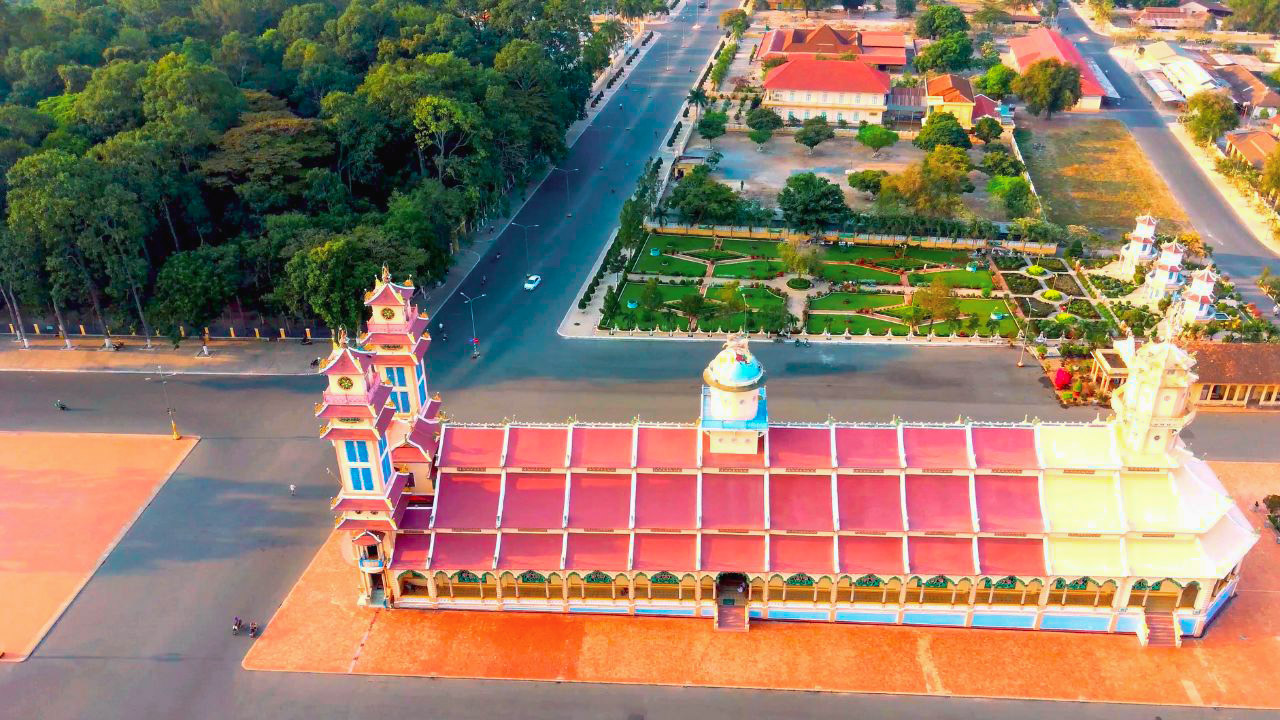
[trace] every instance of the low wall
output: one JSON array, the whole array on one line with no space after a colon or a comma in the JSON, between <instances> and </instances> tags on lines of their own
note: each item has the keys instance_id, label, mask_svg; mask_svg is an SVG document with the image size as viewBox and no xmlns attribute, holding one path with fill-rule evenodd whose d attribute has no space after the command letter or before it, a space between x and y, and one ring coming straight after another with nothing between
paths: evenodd
<instances>
[{"instance_id":1,"label":"low wall","mask_svg":"<svg viewBox=\"0 0 1280 720\"><path fill-rule=\"evenodd\" d=\"M978 238L960 238L841 232L830 231L817 235L823 242L852 242L875 245L893 245L906 244L929 248L974 250L992 248L997 248L1038 255L1054 255L1058 248L1057 243L1042 243L1027 241ZM814 235L783 228L720 226L694 226L674 224L660 224L647 219L644 227L647 231L661 234L743 239L784 240L806 240Z\"/></svg>"}]
</instances>

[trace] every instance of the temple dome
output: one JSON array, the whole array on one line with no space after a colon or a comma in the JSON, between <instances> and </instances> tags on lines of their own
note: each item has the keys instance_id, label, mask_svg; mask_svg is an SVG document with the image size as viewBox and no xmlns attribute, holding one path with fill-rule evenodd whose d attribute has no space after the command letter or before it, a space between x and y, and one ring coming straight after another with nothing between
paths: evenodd
<instances>
[{"instance_id":1,"label":"temple dome","mask_svg":"<svg viewBox=\"0 0 1280 720\"><path fill-rule=\"evenodd\" d=\"M704 371L703 378L708 385L728 392L743 392L753 390L761 386L764 382L765 374L763 367L747 347L746 337L736 336L729 340Z\"/></svg>"}]
</instances>

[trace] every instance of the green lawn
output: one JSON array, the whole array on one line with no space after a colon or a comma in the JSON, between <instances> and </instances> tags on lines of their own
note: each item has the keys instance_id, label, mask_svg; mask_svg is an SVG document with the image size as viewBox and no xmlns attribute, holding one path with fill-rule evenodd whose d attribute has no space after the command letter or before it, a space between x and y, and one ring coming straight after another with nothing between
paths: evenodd
<instances>
[{"instance_id":1,"label":"green lawn","mask_svg":"<svg viewBox=\"0 0 1280 720\"><path fill-rule=\"evenodd\" d=\"M903 295L891 294L874 294L837 292L819 298L811 299L809 309L813 311L848 310L857 310L867 308L880 308L903 304L905 299Z\"/></svg>"},{"instance_id":2,"label":"green lawn","mask_svg":"<svg viewBox=\"0 0 1280 720\"><path fill-rule=\"evenodd\" d=\"M677 301L687 295L699 293L699 287L695 285L671 285L659 283L658 288L659 294L664 303ZM620 299L624 307L629 300L640 301L644 287L644 283L636 282L627 282L623 287Z\"/></svg>"},{"instance_id":3,"label":"green lawn","mask_svg":"<svg viewBox=\"0 0 1280 720\"><path fill-rule=\"evenodd\" d=\"M714 245L714 240L709 237L673 235L650 235L641 252L647 254L651 247L656 247L662 251L673 252L687 252L692 250L709 249Z\"/></svg>"},{"instance_id":4,"label":"green lawn","mask_svg":"<svg viewBox=\"0 0 1280 720\"><path fill-rule=\"evenodd\" d=\"M822 247L820 258L825 261L843 261L850 262L863 259L875 260L893 258L895 251L894 247L867 245L855 245L843 247L836 245Z\"/></svg>"},{"instance_id":5,"label":"green lawn","mask_svg":"<svg viewBox=\"0 0 1280 720\"><path fill-rule=\"evenodd\" d=\"M633 328L645 331L656 329L662 331L669 331L673 330L688 331L689 320L684 316L673 312L668 315L660 313L649 313L641 309L631 310L623 309L615 319L616 326L623 331ZM606 326L601 325L601 329L608 329Z\"/></svg>"},{"instance_id":6,"label":"green lawn","mask_svg":"<svg viewBox=\"0 0 1280 720\"><path fill-rule=\"evenodd\" d=\"M907 335L908 327L904 324L896 323L861 315L822 315L810 314L807 326L808 332L812 334L821 334L828 328L833 335L842 335L847 327L851 334L860 335L870 329L873 334L882 335L890 331L897 335Z\"/></svg>"},{"instance_id":7,"label":"green lawn","mask_svg":"<svg viewBox=\"0 0 1280 720\"><path fill-rule=\"evenodd\" d=\"M874 263L879 266L899 270L914 270L922 268L929 264L927 261L915 258L906 257L902 258L891 258L877 259Z\"/></svg>"},{"instance_id":8,"label":"green lawn","mask_svg":"<svg viewBox=\"0 0 1280 720\"><path fill-rule=\"evenodd\" d=\"M722 239L721 244L721 249L727 251L749 256L759 256L769 258L779 258L779 241L774 241L743 239Z\"/></svg>"},{"instance_id":9,"label":"green lawn","mask_svg":"<svg viewBox=\"0 0 1280 720\"><path fill-rule=\"evenodd\" d=\"M984 269L971 272L962 269L942 271L935 273L912 274L909 279L913 285L929 285L939 276L943 277L951 287L956 288L983 289L992 288L993 285L989 270Z\"/></svg>"},{"instance_id":10,"label":"green lawn","mask_svg":"<svg viewBox=\"0 0 1280 720\"><path fill-rule=\"evenodd\" d=\"M977 315L980 321L978 334L986 337L985 322L993 312L1000 312L1006 315L999 323L998 332L1002 335L1016 334L1017 326L1013 314L1006 301L999 299L971 298L958 299L961 318L958 322L960 328L964 328L964 317L971 315ZM918 331L926 334L930 326L939 334L952 334L957 329L950 323L942 322L921 325ZM883 310L884 314L906 319L911 315L911 307L902 307Z\"/></svg>"},{"instance_id":11,"label":"green lawn","mask_svg":"<svg viewBox=\"0 0 1280 720\"><path fill-rule=\"evenodd\" d=\"M720 263L715 266L713 276L720 278L758 279L765 279L773 277L784 270L781 262L770 260L753 260L744 262Z\"/></svg>"},{"instance_id":12,"label":"green lawn","mask_svg":"<svg viewBox=\"0 0 1280 720\"><path fill-rule=\"evenodd\" d=\"M706 270L706 264L666 255L652 256L645 250L636 261L631 272L646 274L656 274L689 277L702 277Z\"/></svg>"},{"instance_id":13,"label":"green lawn","mask_svg":"<svg viewBox=\"0 0 1280 720\"><path fill-rule=\"evenodd\" d=\"M878 284L897 284L900 276L886 271L854 265L838 265L823 263L820 273L821 278L831 281L869 281Z\"/></svg>"},{"instance_id":14,"label":"green lawn","mask_svg":"<svg viewBox=\"0 0 1280 720\"><path fill-rule=\"evenodd\" d=\"M691 250L687 254L696 258L713 262L743 257L737 253L713 249Z\"/></svg>"},{"instance_id":15,"label":"green lawn","mask_svg":"<svg viewBox=\"0 0 1280 720\"><path fill-rule=\"evenodd\" d=\"M925 261L935 264L963 266L969 261L969 253L965 251L940 248L927 248L910 246L905 250L906 257Z\"/></svg>"},{"instance_id":16,"label":"green lawn","mask_svg":"<svg viewBox=\"0 0 1280 720\"><path fill-rule=\"evenodd\" d=\"M755 309L760 309L771 306L781 306L785 303L784 299L769 288L742 288L740 291L747 303L748 307Z\"/></svg>"}]
</instances>

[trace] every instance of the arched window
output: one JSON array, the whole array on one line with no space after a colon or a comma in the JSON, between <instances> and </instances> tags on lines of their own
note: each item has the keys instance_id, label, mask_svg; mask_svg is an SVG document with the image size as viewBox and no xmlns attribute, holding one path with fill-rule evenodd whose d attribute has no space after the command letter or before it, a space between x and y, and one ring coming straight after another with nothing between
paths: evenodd
<instances>
[{"instance_id":1,"label":"arched window","mask_svg":"<svg viewBox=\"0 0 1280 720\"><path fill-rule=\"evenodd\" d=\"M497 576L493 573L485 573L482 577L480 588L480 598L492 600L497 598Z\"/></svg>"},{"instance_id":2,"label":"arched window","mask_svg":"<svg viewBox=\"0 0 1280 720\"><path fill-rule=\"evenodd\" d=\"M816 585L816 589L814 598L814 602L824 604L828 604L832 602L832 593L834 584L829 577L824 577L819 579Z\"/></svg>"},{"instance_id":3,"label":"arched window","mask_svg":"<svg viewBox=\"0 0 1280 720\"><path fill-rule=\"evenodd\" d=\"M517 583L515 575L510 572L504 572L500 577L500 589L504 600L514 600L520 597L517 587Z\"/></svg>"},{"instance_id":4,"label":"arched window","mask_svg":"<svg viewBox=\"0 0 1280 720\"><path fill-rule=\"evenodd\" d=\"M854 602L871 603L884 603L886 599L887 583L881 578L875 575L867 574L853 580L853 594ZM896 602L898 597L894 596L891 601Z\"/></svg>"},{"instance_id":5,"label":"arched window","mask_svg":"<svg viewBox=\"0 0 1280 720\"><path fill-rule=\"evenodd\" d=\"M782 601L785 597L785 582L782 576L775 575L769 578L768 583L767 593L769 601Z\"/></svg>"},{"instance_id":6,"label":"arched window","mask_svg":"<svg viewBox=\"0 0 1280 720\"><path fill-rule=\"evenodd\" d=\"M853 602L853 597L854 591L853 580L848 576L842 576L837 580L835 591L836 595L835 600L838 603L848 603Z\"/></svg>"},{"instance_id":7,"label":"arched window","mask_svg":"<svg viewBox=\"0 0 1280 720\"><path fill-rule=\"evenodd\" d=\"M454 573L451 578L452 582L452 597L460 599L481 599L481 579L479 575L466 570L461 570Z\"/></svg>"},{"instance_id":8,"label":"arched window","mask_svg":"<svg viewBox=\"0 0 1280 720\"><path fill-rule=\"evenodd\" d=\"M1112 607L1115 602L1115 597L1117 593L1117 583L1113 580L1109 580L1100 584L1098 590L1098 598L1095 607L1103 608Z\"/></svg>"},{"instance_id":9,"label":"arched window","mask_svg":"<svg viewBox=\"0 0 1280 720\"><path fill-rule=\"evenodd\" d=\"M548 589L549 599L554 600L562 600L564 596L564 587L563 578L557 573L551 573L548 577Z\"/></svg>"},{"instance_id":10,"label":"arched window","mask_svg":"<svg viewBox=\"0 0 1280 720\"><path fill-rule=\"evenodd\" d=\"M807 602L811 603L814 601L815 581L811 576L803 573L796 573L784 579L783 595L781 599L791 602Z\"/></svg>"},{"instance_id":11,"label":"arched window","mask_svg":"<svg viewBox=\"0 0 1280 720\"><path fill-rule=\"evenodd\" d=\"M954 584L951 603L954 605L968 605L973 586L971 580L967 578L962 578Z\"/></svg>"},{"instance_id":12,"label":"arched window","mask_svg":"<svg viewBox=\"0 0 1280 720\"><path fill-rule=\"evenodd\" d=\"M429 594L429 589L427 577L418 571L410 570L400 574L397 579L399 583L401 596L425 596Z\"/></svg>"},{"instance_id":13,"label":"arched window","mask_svg":"<svg viewBox=\"0 0 1280 720\"><path fill-rule=\"evenodd\" d=\"M679 592L681 601L693 601L697 593L697 579L691 574L686 574L680 580Z\"/></svg>"},{"instance_id":14,"label":"arched window","mask_svg":"<svg viewBox=\"0 0 1280 720\"><path fill-rule=\"evenodd\" d=\"M1091 607L1096 606L1099 593L1099 587L1097 582L1086 576L1069 581L1063 578L1055 579L1050 596L1050 603L1062 606L1082 606Z\"/></svg>"},{"instance_id":15,"label":"arched window","mask_svg":"<svg viewBox=\"0 0 1280 720\"><path fill-rule=\"evenodd\" d=\"M680 581L678 577L668 571L660 571L650 576L650 598L656 600L678 600L680 596Z\"/></svg>"},{"instance_id":16,"label":"arched window","mask_svg":"<svg viewBox=\"0 0 1280 720\"><path fill-rule=\"evenodd\" d=\"M754 602L764 602L766 593L766 582L764 578L760 576L753 576L750 581L750 596L749 601Z\"/></svg>"},{"instance_id":17,"label":"arched window","mask_svg":"<svg viewBox=\"0 0 1280 720\"><path fill-rule=\"evenodd\" d=\"M715 600L715 577L710 575L704 575L700 581L700 595L702 601L711 601Z\"/></svg>"},{"instance_id":18,"label":"arched window","mask_svg":"<svg viewBox=\"0 0 1280 720\"><path fill-rule=\"evenodd\" d=\"M1190 581L1182 590L1179 598L1178 605L1179 609L1194 609L1201 585L1196 581Z\"/></svg>"},{"instance_id":19,"label":"arched window","mask_svg":"<svg viewBox=\"0 0 1280 720\"><path fill-rule=\"evenodd\" d=\"M549 598L549 592L547 578L536 571L528 570L517 576L517 593L520 598L538 598L545 599Z\"/></svg>"},{"instance_id":20,"label":"arched window","mask_svg":"<svg viewBox=\"0 0 1280 720\"><path fill-rule=\"evenodd\" d=\"M613 580L610 576L605 573L598 571L593 571L583 576L585 587L585 596L589 599L612 599L614 593Z\"/></svg>"},{"instance_id":21,"label":"arched window","mask_svg":"<svg viewBox=\"0 0 1280 720\"><path fill-rule=\"evenodd\" d=\"M452 597L452 583L448 575L445 572L437 571L434 577L437 597L446 598Z\"/></svg>"},{"instance_id":22,"label":"arched window","mask_svg":"<svg viewBox=\"0 0 1280 720\"><path fill-rule=\"evenodd\" d=\"M614 595L615 599L620 600L626 600L630 599L631 587L630 581L625 574L617 574L613 579Z\"/></svg>"},{"instance_id":23,"label":"arched window","mask_svg":"<svg viewBox=\"0 0 1280 720\"><path fill-rule=\"evenodd\" d=\"M570 573L567 577L568 598L571 600L580 600L584 598L585 592L585 585L581 576L577 573Z\"/></svg>"},{"instance_id":24,"label":"arched window","mask_svg":"<svg viewBox=\"0 0 1280 720\"><path fill-rule=\"evenodd\" d=\"M983 578L978 587L975 604L1004 605L1021 605L1025 586L1017 578L1010 576L999 578Z\"/></svg>"},{"instance_id":25,"label":"arched window","mask_svg":"<svg viewBox=\"0 0 1280 720\"><path fill-rule=\"evenodd\" d=\"M635 597L638 600L648 600L650 597L650 582L648 576L644 572L636 575L633 582Z\"/></svg>"},{"instance_id":26,"label":"arched window","mask_svg":"<svg viewBox=\"0 0 1280 720\"><path fill-rule=\"evenodd\" d=\"M924 580L922 584L922 597L921 602L928 604L952 604L955 589L954 584L948 577L938 575Z\"/></svg>"}]
</instances>

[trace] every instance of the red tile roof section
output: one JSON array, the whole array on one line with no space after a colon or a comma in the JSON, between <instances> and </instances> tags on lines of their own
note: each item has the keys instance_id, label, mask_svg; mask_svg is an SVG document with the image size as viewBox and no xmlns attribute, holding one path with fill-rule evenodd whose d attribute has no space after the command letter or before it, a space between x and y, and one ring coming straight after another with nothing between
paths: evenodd
<instances>
[{"instance_id":1,"label":"red tile roof section","mask_svg":"<svg viewBox=\"0 0 1280 720\"><path fill-rule=\"evenodd\" d=\"M426 568L432 537L428 534L397 534L395 538L393 558L389 568L393 571L410 570L422 570Z\"/></svg>"},{"instance_id":2,"label":"red tile roof section","mask_svg":"<svg viewBox=\"0 0 1280 720\"><path fill-rule=\"evenodd\" d=\"M760 475L748 475L704 473L702 480L702 527L712 529L764 529L764 477Z\"/></svg>"},{"instance_id":3,"label":"red tile roof section","mask_svg":"<svg viewBox=\"0 0 1280 720\"><path fill-rule=\"evenodd\" d=\"M718 468L753 468L762 469L766 466L762 439L757 441L757 452L749 454L712 453L710 449L710 437L703 433L702 440L702 467L711 469Z\"/></svg>"},{"instance_id":4,"label":"red tile roof section","mask_svg":"<svg viewBox=\"0 0 1280 720\"><path fill-rule=\"evenodd\" d=\"M561 556L564 538L562 533L502 533L497 569L518 571L531 570L555 570L561 568Z\"/></svg>"},{"instance_id":5,"label":"red tile roof section","mask_svg":"<svg viewBox=\"0 0 1280 720\"><path fill-rule=\"evenodd\" d=\"M897 475L848 475L842 474L837 476L837 492L841 530L870 531L903 531L900 479Z\"/></svg>"},{"instance_id":6,"label":"red tile roof section","mask_svg":"<svg viewBox=\"0 0 1280 720\"><path fill-rule=\"evenodd\" d=\"M504 429L460 426L447 426L444 432L440 463L440 467L461 467L496 468L501 466Z\"/></svg>"},{"instance_id":7,"label":"red tile roof section","mask_svg":"<svg viewBox=\"0 0 1280 720\"><path fill-rule=\"evenodd\" d=\"M529 473L507 472L503 502L501 527L509 529L544 529L561 528L567 476L561 473Z\"/></svg>"},{"instance_id":8,"label":"red tile roof section","mask_svg":"<svg viewBox=\"0 0 1280 720\"><path fill-rule=\"evenodd\" d=\"M757 573L765 571L765 537L757 535L723 535L704 533L701 537L701 570L713 572L748 572Z\"/></svg>"},{"instance_id":9,"label":"red tile roof section","mask_svg":"<svg viewBox=\"0 0 1280 720\"><path fill-rule=\"evenodd\" d=\"M831 479L829 475L787 475L774 473L769 476L769 488L770 528L780 530L833 532Z\"/></svg>"},{"instance_id":10,"label":"red tile roof section","mask_svg":"<svg viewBox=\"0 0 1280 720\"><path fill-rule=\"evenodd\" d=\"M769 71L762 82L767 90L794 90L888 94L891 85L889 75L859 60L849 61L796 58Z\"/></svg>"},{"instance_id":11,"label":"red tile roof section","mask_svg":"<svg viewBox=\"0 0 1280 720\"><path fill-rule=\"evenodd\" d=\"M569 570L584 572L596 571L615 572L624 570L627 566L630 544L630 536L626 534L580 533L569 533L565 566Z\"/></svg>"},{"instance_id":12,"label":"red tile roof section","mask_svg":"<svg viewBox=\"0 0 1280 720\"><path fill-rule=\"evenodd\" d=\"M439 477L435 502L435 527L448 529L495 528L499 494L501 486L501 476L496 474L469 474L442 472Z\"/></svg>"},{"instance_id":13,"label":"red tile roof section","mask_svg":"<svg viewBox=\"0 0 1280 720\"><path fill-rule=\"evenodd\" d=\"M1068 40L1058 32L1045 28L1038 28L1021 37L1015 37L1009 40L1010 49L1015 57L1018 67L1024 70L1031 64L1040 60L1051 58L1074 65L1081 71L1081 88L1083 96L1105 96L1105 91L1077 48Z\"/></svg>"},{"instance_id":14,"label":"red tile roof section","mask_svg":"<svg viewBox=\"0 0 1280 720\"><path fill-rule=\"evenodd\" d=\"M698 429L691 427L652 427L640 426L638 429L636 466L643 468L663 468L667 467L691 469L697 468L697 457Z\"/></svg>"},{"instance_id":15,"label":"red tile roof section","mask_svg":"<svg viewBox=\"0 0 1280 720\"><path fill-rule=\"evenodd\" d=\"M974 122L983 117L990 117L997 120L1000 120L999 103L984 94L977 94L974 99L975 105L971 115Z\"/></svg>"},{"instance_id":16,"label":"red tile roof section","mask_svg":"<svg viewBox=\"0 0 1280 720\"><path fill-rule=\"evenodd\" d=\"M839 572L859 575L864 574L882 574L891 575L904 573L903 538L891 536L838 536L839 556Z\"/></svg>"},{"instance_id":17,"label":"red tile roof section","mask_svg":"<svg viewBox=\"0 0 1280 720\"><path fill-rule=\"evenodd\" d=\"M975 475L974 482L979 528L982 532L1017 532L1040 533L1045 530L1040 501L1038 478L1031 476L1005 476Z\"/></svg>"},{"instance_id":18,"label":"red tile roof section","mask_svg":"<svg viewBox=\"0 0 1280 720\"><path fill-rule=\"evenodd\" d=\"M430 568L449 571L456 570L469 570L480 574L491 569L497 538L496 534L450 533L435 533Z\"/></svg>"},{"instance_id":19,"label":"red tile roof section","mask_svg":"<svg viewBox=\"0 0 1280 720\"><path fill-rule=\"evenodd\" d=\"M976 467L991 469L995 468L1029 470L1039 469L1040 465L1035 442L1034 429L1022 427L972 427L971 432Z\"/></svg>"},{"instance_id":20,"label":"red tile roof section","mask_svg":"<svg viewBox=\"0 0 1280 720\"><path fill-rule=\"evenodd\" d=\"M657 474L639 473L636 480L635 517L635 528L680 529L695 527L697 507L697 477L690 474Z\"/></svg>"},{"instance_id":21,"label":"red tile roof section","mask_svg":"<svg viewBox=\"0 0 1280 720\"><path fill-rule=\"evenodd\" d=\"M968 452L967 428L960 427L950 428L903 427L903 442L907 467L916 468L964 469L971 467Z\"/></svg>"},{"instance_id":22,"label":"red tile roof section","mask_svg":"<svg viewBox=\"0 0 1280 720\"><path fill-rule=\"evenodd\" d=\"M1043 540L1037 539L978 537L978 548L981 574L1005 576L1042 577L1046 574Z\"/></svg>"},{"instance_id":23,"label":"red tile roof section","mask_svg":"<svg viewBox=\"0 0 1280 720\"><path fill-rule=\"evenodd\" d=\"M534 467L561 468L565 467L569 433L566 427L530 427L510 426L507 444L506 467Z\"/></svg>"},{"instance_id":24,"label":"red tile roof section","mask_svg":"<svg viewBox=\"0 0 1280 720\"><path fill-rule=\"evenodd\" d=\"M698 536L694 534L657 534L636 532L634 538L633 570L650 572L666 570L674 572L695 568Z\"/></svg>"},{"instance_id":25,"label":"red tile roof section","mask_svg":"<svg viewBox=\"0 0 1280 720\"><path fill-rule=\"evenodd\" d=\"M769 572L818 574L829 573L834 570L834 544L831 536L803 536L774 534L769 537Z\"/></svg>"},{"instance_id":26,"label":"red tile roof section","mask_svg":"<svg viewBox=\"0 0 1280 720\"><path fill-rule=\"evenodd\" d=\"M398 525L400 530L428 530L430 522L431 508L415 507L408 507L405 511Z\"/></svg>"},{"instance_id":27,"label":"red tile roof section","mask_svg":"<svg viewBox=\"0 0 1280 720\"><path fill-rule=\"evenodd\" d=\"M899 452L898 428L880 428L836 426L836 446L837 466L843 468L887 469L902 467Z\"/></svg>"},{"instance_id":28,"label":"red tile roof section","mask_svg":"<svg viewBox=\"0 0 1280 720\"><path fill-rule=\"evenodd\" d=\"M635 427L616 428L575 426L572 431L571 467L604 468L627 468L632 466L632 447Z\"/></svg>"},{"instance_id":29,"label":"red tile roof section","mask_svg":"<svg viewBox=\"0 0 1280 720\"><path fill-rule=\"evenodd\" d=\"M916 475L906 475L905 480L907 519L910 530L952 532L973 532L969 494L969 480L968 476Z\"/></svg>"},{"instance_id":30,"label":"red tile roof section","mask_svg":"<svg viewBox=\"0 0 1280 720\"><path fill-rule=\"evenodd\" d=\"M629 526L631 497L631 474L590 474L574 472L569 479L571 483L568 527L582 529L625 529Z\"/></svg>"},{"instance_id":31,"label":"red tile roof section","mask_svg":"<svg viewBox=\"0 0 1280 720\"><path fill-rule=\"evenodd\" d=\"M831 432L829 428L821 427L808 428L780 426L769 428L769 465L773 468L824 469L833 467Z\"/></svg>"},{"instance_id":32,"label":"red tile roof section","mask_svg":"<svg viewBox=\"0 0 1280 720\"><path fill-rule=\"evenodd\" d=\"M913 574L962 576L975 574L972 539L939 537L912 536L907 539L909 564L909 572Z\"/></svg>"}]
</instances>

